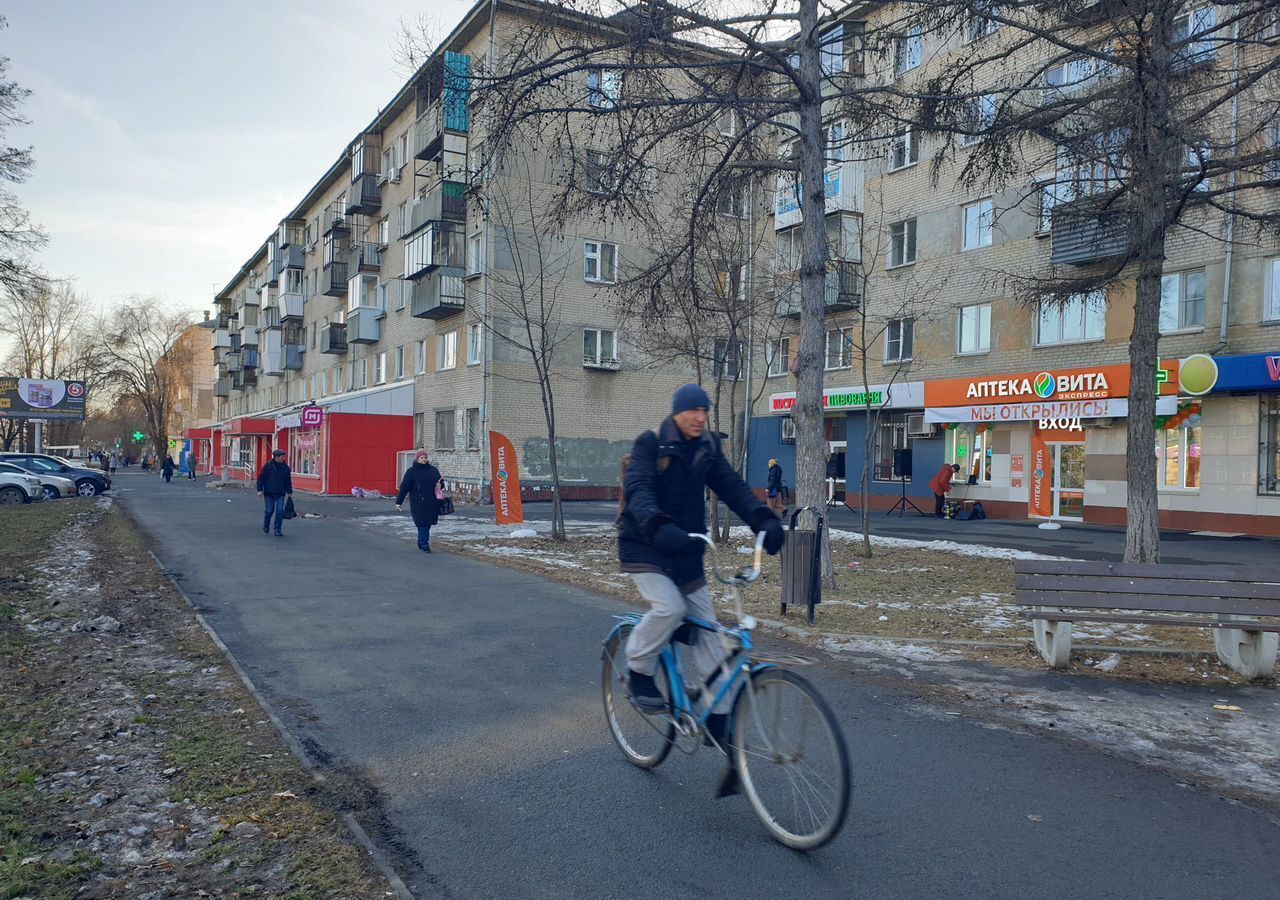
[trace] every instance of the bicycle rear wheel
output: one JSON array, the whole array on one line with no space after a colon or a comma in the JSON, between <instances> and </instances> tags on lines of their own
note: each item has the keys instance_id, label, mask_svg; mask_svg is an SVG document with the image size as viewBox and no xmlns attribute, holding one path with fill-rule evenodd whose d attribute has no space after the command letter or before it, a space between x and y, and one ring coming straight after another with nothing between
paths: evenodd
<instances>
[{"instance_id":1,"label":"bicycle rear wheel","mask_svg":"<svg viewBox=\"0 0 1280 900\"><path fill-rule=\"evenodd\" d=\"M749 683L740 691L734 709L733 751L744 791L758 816L776 840L794 849L809 850L824 845L840 830L847 812L851 787L848 754L841 730L829 706L815 688L799 675L777 667L753 672Z\"/></svg>"},{"instance_id":2,"label":"bicycle rear wheel","mask_svg":"<svg viewBox=\"0 0 1280 900\"><path fill-rule=\"evenodd\" d=\"M654 768L664 760L672 748L676 727L669 716L646 715L633 706L628 696L627 675L628 670L624 650L633 626L625 625L607 642L603 654L601 684L605 715L614 741L632 764L645 769ZM654 678L661 693L669 699L670 691L663 666L659 666Z\"/></svg>"}]
</instances>

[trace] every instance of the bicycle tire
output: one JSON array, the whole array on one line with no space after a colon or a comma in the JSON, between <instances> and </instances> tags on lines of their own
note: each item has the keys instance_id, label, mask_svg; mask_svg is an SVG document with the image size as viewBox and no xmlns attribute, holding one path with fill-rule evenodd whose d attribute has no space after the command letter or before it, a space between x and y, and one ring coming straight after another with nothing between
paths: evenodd
<instances>
[{"instance_id":1,"label":"bicycle tire","mask_svg":"<svg viewBox=\"0 0 1280 900\"><path fill-rule=\"evenodd\" d=\"M629 762L642 769L652 769L661 763L671 751L674 742L675 726L670 717L664 720L639 712L630 702L626 680L627 669L624 648L633 626L625 625L614 634L606 644L603 654L601 684L605 716L612 738ZM655 679L664 695L670 697L663 667L659 665Z\"/></svg>"},{"instance_id":2,"label":"bicycle tire","mask_svg":"<svg viewBox=\"0 0 1280 900\"><path fill-rule=\"evenodd\" d=\"M743 790L752 807L775 840L796 850L813 850L827 843L839 832L847 815L851 791L848 749L837 720L822 695L805 678L782 668L766 668L752 673L749 685L744 685L735 702L732 750ZM813 720L821 725L830 764L827 780L809 765L809 775L799 769L805 750L799 747L790 761L777 758L789 756L778 737L776 721L766 724L763 716L781 717L781 700L770 703L769 690L791 688L816 714ZM782 773L792 789L790 795L792 815L787 815L785 802L764 785L779 774L770 767L786 762ZM801 734L807 726L807 720L801 719ZM814 812L815 802L823 814Z\"/></svg>"}]
</instances>

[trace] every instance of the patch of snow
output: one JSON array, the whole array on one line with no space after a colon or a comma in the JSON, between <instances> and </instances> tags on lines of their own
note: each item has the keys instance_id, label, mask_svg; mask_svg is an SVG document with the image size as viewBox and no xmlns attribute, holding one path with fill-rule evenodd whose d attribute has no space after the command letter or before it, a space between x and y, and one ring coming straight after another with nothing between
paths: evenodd
<instances>
[{"instance_id":1,"label":"patch of snow","mask_svg":"<svg viewBox=\"0 0 1280 900\"><path fill-rule=\"evenodd\" d=\"M835 652L866 652L908 661L957 661L963 657L946 653L926 645L875 638L824 638L823 645L829 650Z\"/></svg>"},{"instance_id":2,"label":"patch of snow","mask_svg":"<svg viewBox=\"0 0 1280 900\"><path fill-rule=\"evenodd\" d=\"M932 550L982 558L1016 560L1062 560L1067 558L1013 549L961 543L945 540L921 540L872 535L872 545L888 548ZM862 533L838 529L829 529L828 533L830 540L838 542L860 542L864 539ZM730 531L733 538L750 538L753 534L747 526L736 526Z\"/></svg>"}]
</instances>

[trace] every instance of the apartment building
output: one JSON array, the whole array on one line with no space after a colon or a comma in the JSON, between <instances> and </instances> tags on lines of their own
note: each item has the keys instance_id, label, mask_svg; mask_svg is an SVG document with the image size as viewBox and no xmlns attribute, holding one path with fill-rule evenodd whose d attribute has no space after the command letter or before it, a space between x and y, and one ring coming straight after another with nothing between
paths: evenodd
<instances>
[{"instance_id":1,"label":"apartment building","mask_svg":"<svg viewBox=\"0 0 1280 900\"><path fill-rule=\"evenodd\" d=\"M471 81L540 10L538 3L502 1L492 16L489 2L478 2L412 78L351 141L215 298L218 309L213 345L218 367L214 466L231 479L250 479L275 447L286 450L297 490L344 494L358 488L392 491L414 448L426 447L455 492L486 496L488 430L504 433L516 446L525 499L549 498L549 456L543 405L533 365L514 333L509 295L520 240L530 237L529 224L503 220L502 195L543 196L563 164L535 148L512 150L522 165L484 172L485 114ZM556 339L553 368L560 475L566 498L613 496L620 459L638 432L662 421L673 390L689 373L651 363L613 313L612 292L639 237L624 224L608 225L584 218L558 228L554 278ZM600 20L564 18L565 27L600 28ZM584 86L608 101L607 90L583 72Z\"/></svg>"},{"instance_id":2,"label":"apartment building","mask_svg":"<svg viewBox=\"0 0 1280 900\"><path fill-rule=\"evenodd\" d=\"M953 497L981 501L991 516L1117 524L1125 522L1128 339L1133 323L1134 282L1059 306L1027 304L1008 276L1096 262L1114 251L1101 232L1056 217L1054 188L1037 191L1034 179L995 193L966 190L958 177L965 141L935 181L931 166L941 140L903 132L855 162L829 158L827 221L836 261L827 277L826 424L833 494L853 504L865 466L870 466L874 507L888 509L903 493L931 511L929 482L945 462L961 464ZM1156 444L1161 522L1166 528L1280 535L1280 306L1280 243L1241 228L1230 231L1223 214L1197 218L1197 229L1177 231L1164 267ZM785 336L770 345L759 367L767 382L750 431L749 481L763 485L768 458L778 457L789 474L794 472L794 379L786 369L796 338ZM823 65L866 66L866 79L921 79L963 43L1003 39L996 27L976 27L945 38L909 31L884 58L831 55ZM785 291L786 272L794 268L799 214L785 184L775 194L781 315L794 308ZM1196 57L1196 64L1231 66L1231 52L1206 46ZM1211 21L1212 6L1184 10L1189 21ZM1274 209L1278 199L1270 188L1251 199ZM1275 45L1255 44L1247 53L1276 53ZM1048 71L1045 84L1062 83L1063 72ZM904 473L902 450L910 450L910 473ZM1280 128L1271 128L1268 140L1280 142Z\"/></svg>"},{"instance_id":3,"label":"apartment building","mask_svg":"<svg viewBox=\"0 0 1280 900\"><path fill-rule=\"evenodd\" d=\"M204 321L187 327L166 356L184 375L176 390L171 409L168 445L172 456L184 469L193 455L199 462L201 472L206 474L210 471L211 443L211 427L214 421L214 402L213 391L216 374L215 365L208 352L210 334L217 325L206 310Z\"/></svg>"}]
</instances>

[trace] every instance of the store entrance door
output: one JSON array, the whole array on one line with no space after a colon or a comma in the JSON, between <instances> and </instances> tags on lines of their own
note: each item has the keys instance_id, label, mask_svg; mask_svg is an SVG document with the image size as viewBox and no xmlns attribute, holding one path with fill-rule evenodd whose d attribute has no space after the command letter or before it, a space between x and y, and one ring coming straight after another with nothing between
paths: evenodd
<instances>
[{"instance_id":1,"label":"store entrance door","mask_svg":"<svg viewBox=\"0 0 1280 900\"><path fill-rule=\"evenodd\" d=\"M827 490L827 504L844 503L846 495L846 465L847 441L828 441Z\"/></svg>"},{"instance_id":2,"label":"store entrance door","mask_svg":"<svg viewBox=\"0 0 1280 900\"><path fill-rule=\"evenodd\" d=\"M1084 521L1085 475L1085 444L1081 443L1051 444L1053 460L1053 514L1054 518L1076 521Z\"/></svg>"}]
</instances>

